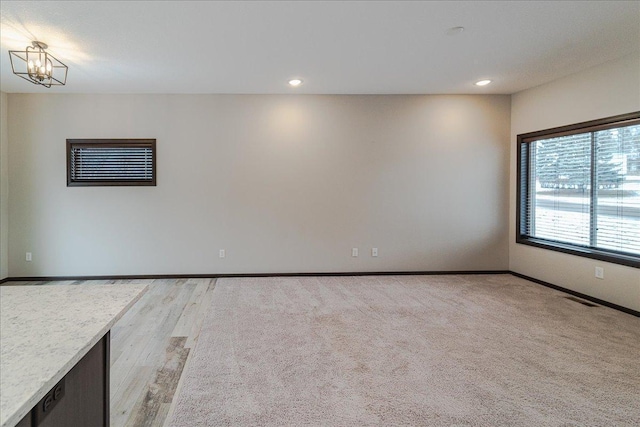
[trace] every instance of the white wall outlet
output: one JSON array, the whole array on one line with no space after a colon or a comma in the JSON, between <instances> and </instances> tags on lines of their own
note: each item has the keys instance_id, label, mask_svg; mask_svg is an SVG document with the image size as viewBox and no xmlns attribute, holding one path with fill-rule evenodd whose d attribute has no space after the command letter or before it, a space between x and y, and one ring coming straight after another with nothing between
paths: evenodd
<instances>
[{"instance_id":1,"label":"white wall outlet","mask_svg":"<svg viewBox=\"0 0 640 427\"><path fill-rule=\"evenodd\" d=\"M225 249L220 249L219 252L219 258L225 258L226 254L226 253Z\"/></svg>"},{"instance_id":2,"label":"white wall outlet","mask_svg":"<svg viewBox=\"0 0 640 427\"><path fill-rule=\"evenodd\" d=\"M604 279L604 268L602 267L595 267L595 277L599 279Z\"/></svg>"},{"instance_id":3,"label":"white wall outlet","mask_svg":"<svg viewBox=\"0 0 640 427\"><path fill-rule=\"evenodd\" d=\"M26 256L25 258L27 262L31 262L32 260L32 253L30 252L26 252Z\"/></svg>"},{"instance_id":4,"label":"white wall outlet","mask_svg":"<svg viewBox=\"0 0 640 427\"><path fill-rule=\"evenodd\" d=\"M371 251L371 256L373 257L377 257L378 255L378 248L372 248Z\"/></svg>"},{"instance_id":5,"label":"white wall outlet","mask_svg":"<svg viewBox=\"0 0 640 427\"><path fill-rule=\"evenodd\" d=\"M358 257L358 248L352 248L352 257Z\"/></svg>"}]
</instances>

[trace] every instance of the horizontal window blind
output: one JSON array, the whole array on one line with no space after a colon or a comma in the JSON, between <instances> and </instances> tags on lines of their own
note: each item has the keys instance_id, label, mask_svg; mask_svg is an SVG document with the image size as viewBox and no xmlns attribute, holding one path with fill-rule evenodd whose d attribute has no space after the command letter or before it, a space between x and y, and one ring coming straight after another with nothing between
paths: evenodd
<instances>
[{"instance_id":1,"label":"horizontal window blind","mask_svg":"<svg viewBox=\"0 0 640 427\"><path fill-rule=\"evenodd\" d=\"M595 132L596 169L595 174L596 187L595 200L596 226L594 242L596 246L640 255L640 172L630 167L629 162L640 157L640 125Z\"/></svg>"},{"instance_id":2,"label":"horizontal window blind","mask_svg":"<svg viewBox=\"0 0 640 427\"><path fill-rule=\"evenodd\" d=\"M640 111L622 116L526 134L518 136L518 242L535 245L633 266L640 267Z\"/></svg>"},{"instance_id":3,"label":"horizontal window blind","mask_svg":"<svg viewBox=\"0 0 640 427\"><path fill-rule=\"evenodd\" d=\"M590 238L590 200L589 196L591 159L591 134L578 134L574 135L535 141L531 148L533 152L532 160L534 160L531 170L532 175L530 192L535 196L531 198L532 204L528 209L530 219L529 233L537 237L588 246Z\"/></svg>"},{"instance_id":4,"label":"horizontal window blind","mask_svg":"<svg viewBox=\"0 0 640 427\"><path fill-rule=\"evenodd\" d=\"M155 140L68 140L68 185L155 185Z\"/></svg>"}]
</instances>

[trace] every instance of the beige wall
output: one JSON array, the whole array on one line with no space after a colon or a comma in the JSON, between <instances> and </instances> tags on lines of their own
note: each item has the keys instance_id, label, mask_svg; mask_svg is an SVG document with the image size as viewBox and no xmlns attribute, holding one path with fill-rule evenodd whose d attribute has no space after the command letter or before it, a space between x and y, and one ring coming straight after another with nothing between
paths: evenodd
<instances>
[{"instance_id":1,"label":"beige wall","mask_svg":"<svg viewBox=\"0 0 640 427\"><path fill-rule=\"evenodd\" d=\"M0 91L0 280L8 277L8 183L8 142L7 119L7 94Z\"/></svg>"},{"instance_id":2,"label":"beige wall","mask_svg":"<svg viewBox=\"0 0 640 427\"><path fill-rule=\"evenodd\" d=\"M439 270L491 270L508 268L508 207L510 96L337 96L215 95L57 95L9 94L10 215L11 220L9 276L167 274L286 272L335 272ZM66 188L65 138L158 138L158 187ZM351 247L359 247L360 257L351 258ZM371 247L379 247L379 258L370 257ZM25 262L26 251L33 252L33 262ZM225 248L228 256L220 260L218 250Z\"/></svg>"},{"instance_id":3,"label":"beige wall","mask_svg":"<svg viewBox=\"0 0 640 427\"><path fill-rule=\"evenodd\" d=\"M611 62L547 84L515 94L512 98L511 123L511 185L509 230L510 270L636 310L640 310L640 270L623 266L523 245L515 243L516 182L516 138L518 134L607 117L640 110L640 57L634 55L615 62ZM595 266L605 267L605 279L599 280L594 277Z\"/></svg>"}]
</instances>

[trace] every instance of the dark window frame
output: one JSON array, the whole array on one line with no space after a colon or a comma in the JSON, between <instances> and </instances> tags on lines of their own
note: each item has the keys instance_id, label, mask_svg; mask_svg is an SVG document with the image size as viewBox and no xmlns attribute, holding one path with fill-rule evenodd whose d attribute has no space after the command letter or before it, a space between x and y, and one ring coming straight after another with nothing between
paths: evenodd
<instances>
[{"instance_id":1,"label":"dark window frame","mask_svg":"<svg viewBox=\"0 0 640 427\"><path fill-rule=\"evenodd\" d=\"M592 247L588 247L529 236L526 229L527 201L530 196L529 192L530 186L529 162L530 152L530 144L538 140L583 133L591 132L632 125L640 124L640 111L626 114L533 132L517 135L517 139L516 224L516 243L532 246L579 256L637 268L640 268L640 257L617 251ZM591 177L595 172L591 168Z\"/></svg>"},{"instance_id":2,"label":"dark window frame","mask_svg":"<svg viewBox=\"0 0 640 427\"><path fill-rule=\"evenodd\" d=\"M66 153L67 187L82 186L156 186L156 168L157 160L156 139L66 139ZM88 181L80 180L74 180L71 173L72 153L72 148L81 148L84 147L89 147L93 148L97 147L110 148L150 148L152 155L151 163L152 167L152 176L151 180L92 180Z\"/></svg>"}]
</instances>

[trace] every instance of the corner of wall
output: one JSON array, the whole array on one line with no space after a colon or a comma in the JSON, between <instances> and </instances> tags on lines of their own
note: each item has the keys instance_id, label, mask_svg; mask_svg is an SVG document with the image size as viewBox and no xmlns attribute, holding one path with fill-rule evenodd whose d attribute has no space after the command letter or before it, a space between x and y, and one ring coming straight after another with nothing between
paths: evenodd
<instances>
[{"instance_id":1,"label":"corner of wall","mask_svg":"<svg viewBox=\"0 0 640 427\"><path fill-rule=\"evenodd\" d=\"M8 276L8 178L8 131L7 127L8 123L7 116L8 118L8 96L5 92L0 92L0 281Z\"/></svg>"}]
</instances>

